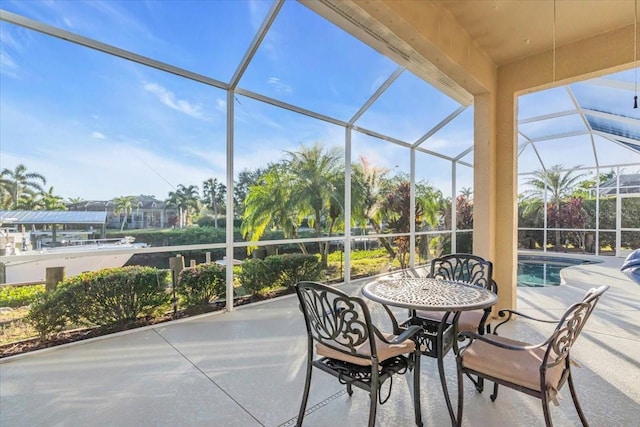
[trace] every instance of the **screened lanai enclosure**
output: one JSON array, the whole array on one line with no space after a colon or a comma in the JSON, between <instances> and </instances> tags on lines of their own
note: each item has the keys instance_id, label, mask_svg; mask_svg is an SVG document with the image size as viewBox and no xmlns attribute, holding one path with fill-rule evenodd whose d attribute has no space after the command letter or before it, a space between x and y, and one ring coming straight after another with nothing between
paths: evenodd
<instances>
[{"instance_id":1,"label":"screened lanai enclosure","mask_svg":"<svg viewBox=\"0 0 640 427\"><path fill-rule=\"evenodd\" d=\"M136 251L129 263L168 267L168 258L179 253L199 263L209 259L225 264L285 254L309 254L318 257L324 280L340 281L419 265L440 254L473 251L474 161L474 97L422 66L381 53L298 1L201 1L167 2L40 2L4 1L1 6L2 90L0 94L1 210L36 210L77 209L105 211L114 236L129 235L150 246ZM519 248L618 255L640 245L640 118L631 105L637 68L522 96L518 99ZM55 255L23 253L1 258L8 267L20 256L24 259ZM17 228L4 218L6 233L29 233L29 228ZM226 269L229 284L242 275L240 269ZM164 228L143 216L168 217ZM172 213L142 206L142 198L150 206L168 206Z\"/></svg>"},{"instance_id":2,"label":"screened lanai enclosure","mask_svg":"<svg viewBox=\"0 0 640 427\"><path fill-rule=\"evenodd\" d=\"M523 96L519 100L518 132L519 205L519 247L524 248L621 256L640 246L640 124L638 110L632 108L632 102L619 102L633 92L637 79L636 69Z\"/></svg>"}]
</instances>

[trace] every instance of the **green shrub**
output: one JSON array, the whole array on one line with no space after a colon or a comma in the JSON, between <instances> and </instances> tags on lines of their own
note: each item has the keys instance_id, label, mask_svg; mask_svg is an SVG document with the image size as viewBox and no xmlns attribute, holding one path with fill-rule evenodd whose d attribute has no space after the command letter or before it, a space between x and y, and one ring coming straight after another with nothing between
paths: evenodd
<instances>
[{"instance_id":1,"label":"green shrub","mask_svg":"<svg viewBox=\"0 0 640 427\"><path fill-rule=\"evenodd\" d=\"M19 307L31 304L39 298L45 291L45 287L44 283L39 285L17 286L4 286L0 287L0 307Z\"/></svg>"},{"instance_id":2,"label":"green shrub","mask_svg":"<svg viewBox=\"0 0 640 427\"><path fill-rule=\"evenodd\" d=\"M176 290L181 299L182 303L188 306L193 306L207 304L213 299L225 295L226 285L226 269L218 264L212 263L208 264L200 264L195 267L186 268L180 272L178 279L178 284Z\"/></svg>"},{"instance_id":3,"label":"green shrub","mask_svg":"<svg viewBox=\"0 0 640 427\"><path fill-rule=\"evenodd\" d=\"M241 272L237 275L239 280L246 292L256 295L272 287L277 281L280 274L280 270L273 270L270 265L269 266L265 260L257 259L252 259L243 261Z\"/></svg>"},{"instance_id":4,"label":"green shrub","mask_svg":"<svg viewBox=\"0 0 640 427\"><path fill-rule=\"evenodd\" d=\"M41 339L46 339L63 330L69 321L66 308L54 295L54 293L42 293L32 303L29 312L26 317L26 321L33 326Z\"/></svg>"},{"instance_id":5,"label":"green shrub","mask_svg":"<svg viewBox=\"0 0 640 427\"><path fill-rule=\"evenodd\" d=\"M290 254L282 256L282 271L280 277L280 286L292 286L301 281L314 281L319 279L321 275L320 261L317 256L300 254ZM266 257L269 258L276 258L274 257Z\"/></svg>"},{"instance_id":6,"label":"green shrub","mask_svg":"<svg viewBox=\"0 0 640 427\"><path fill-rule=\"evenodd\" d=\"M203 226L201 227L195 226L184 228L177 228L157 230L127 230L126 232L114 231L110 231L107 237L112 238L123 237L126 235L135 237L136 242L143 242L155 247L160 246L186 245L212 243L224 243L226 238L226 231L220 224L220 219L218 228ZM239 230L234 230L234 239L241 239Z\"/></svg>"},{"instance_id":7,"label":"green shrub","mask_svg":"<svg viewBox=\"0 0 640 427\"><path fill-rule=\"evenodd\" d=\"M292 285L303 280L317 280L320 276L320 266L318 258L314 255L290 254L285 255L276 255L268 256L263 260L258 259L246 260L242 265L242 270L238 275L239 280L246 291L254 295L259 294L269 289Z\"/></svg>"},{"instance_id":8,"label":"green shrub","mask_svg":"<svg viewBox=\"0 0 640 427\"><path fill-rule=\"evenodd\" d=\"M355 250L351 252L351 259L352 261L356 260L376 258L389 259L389 254L385 248L377 248L379 249L359 250ZM339 252L334 253L339 256Z\"/></svg>"},{"instance_id":9,"label":"green shrub","mask_svg":"<svg viewBox=\"0 0 640 427\"><path fill-rule=\"evenodd\" d=\"M194 222L200 227L215 227L215 223L216 221L214 217L210 215L204 215L200 217Z\"/></svg>"},{"instance_id":10,"label":"green shrub","mask_svg":"<svg viewBox=\"0 0 640 427\"><path fill-rule=\"evenodd\" d=\"M67 306L67 315L71 320L83 324L104 326L117 324L122 325L144 316L150 316L157 313L160 308L168 303L170 298L166 290L167 273L151 267L131 266L127 267L103 269L98 271L84 273L67 279L60 284L54 293L54 298Z\"/></svg>"}]
</instances>

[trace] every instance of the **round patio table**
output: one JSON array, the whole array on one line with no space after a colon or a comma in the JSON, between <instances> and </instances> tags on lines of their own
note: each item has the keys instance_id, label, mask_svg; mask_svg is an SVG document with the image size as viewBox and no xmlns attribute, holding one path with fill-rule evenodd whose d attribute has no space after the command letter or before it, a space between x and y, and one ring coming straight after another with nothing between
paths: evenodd
<instances>
[{"instance_id":1,"label":"round patio table","mask_svg":"<svg viewBox=\"0 0 640 427\"><path fill-rule=\"evenodd\" d=\"M452 422L452 426L456 424L455 416L448 391L444 369L443 358L447 351L443 351L445 339L455 346L456 334L456 324L460 312L470 310L483 309L493 306L497 300L497 295L493 292L482 287L459 282L426 277L386 277L366 284L361 291L364 296L384 305L423 311L436 311L445 313L433 334L423 337L425 341L435 342L436 351L431 356L437 358L439 373L446 403ZM453 313L453 321L449 324L448 319ZM428 330L422 332L428 335Z\"/></svg>"}]
</instances>

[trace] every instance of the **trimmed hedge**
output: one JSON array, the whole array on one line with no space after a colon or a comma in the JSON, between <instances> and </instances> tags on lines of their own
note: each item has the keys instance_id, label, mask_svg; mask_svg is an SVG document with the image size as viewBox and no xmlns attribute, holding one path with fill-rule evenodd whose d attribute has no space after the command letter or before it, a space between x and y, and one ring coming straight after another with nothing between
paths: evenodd
<instances>
[{"instance_id":1,"label":"trimmed hedge","mask_svg":"<svg viewBox=\"0 0 640 427\"><path fill-rule=\"evenodd\" d=\"M60 283L53 293L44 295L33 303L27 319L44 339L70 323L83 326L123 326L142 317L155 315L162 309L166 308L170 300L170 296L167 290L168 273L151 267L129 266L131 267L112 268L86 273L71 277Z\"/></svg>"},{"instance_id":2,"label":"trimmed hedge","mask_svg":"<svg viewBox=\"0 0 640 427\"><path fill-rule=\"evenodd\" d=\"M189 267L182 270L178 277L178 283L176 291L180 297L182 303L186 306L193 306L202 305L210 303L213 299L224 296L226 292L226 268L214 263L208 264L200 264L195 267Z\"/></svg>"},{"instance_id":3,"label":"trimmed hedge","mask_svg":"<svg viewBox=\"0 0 640 427\"><path fill-rule=\"evenodd\" d=\"M238 275L239 280L247 292L255 295L274 288L291 286L300 281L309 281L318 280L321 275L321 271L319 258L315 255L291 254L267 256L264 260L258 259L246 260L242 265L242 270Z\"/></svg>"}]
</instances>

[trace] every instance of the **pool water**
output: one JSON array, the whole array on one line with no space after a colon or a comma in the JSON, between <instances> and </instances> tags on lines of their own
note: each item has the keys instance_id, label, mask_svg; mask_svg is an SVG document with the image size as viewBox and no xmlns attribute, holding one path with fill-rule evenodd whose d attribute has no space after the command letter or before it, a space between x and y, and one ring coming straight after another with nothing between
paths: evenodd
<instances>
[{"instance_id":1,"label":"pool water","mask_svg":"<svg viewBox=\"0 0 640 427\"><path fill-rule=\"evenodd\" d=\"M589 264L597 262L592 260L571 258L552 257L529 255L518 255L517 286L530 287L555 286L561 285L560 270L566 267L584 264Z\"/></svg>"}]
</instances>

